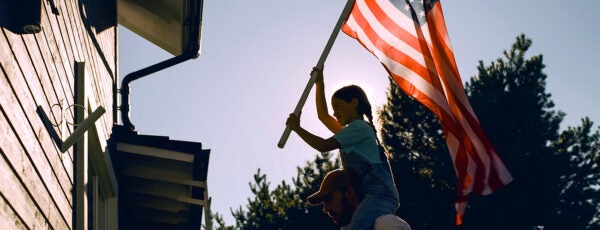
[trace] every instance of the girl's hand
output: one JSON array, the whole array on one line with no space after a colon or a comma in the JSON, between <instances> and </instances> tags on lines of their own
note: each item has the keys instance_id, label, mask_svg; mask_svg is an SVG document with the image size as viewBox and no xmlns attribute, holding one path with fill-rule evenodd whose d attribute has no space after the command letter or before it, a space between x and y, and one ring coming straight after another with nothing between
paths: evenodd
<instances>
[{"instance_id":1,"label":"girl's hand","mask_svg":"<svg viewBox=\"0 0 600 230\"><path fill-rule=\"evenodd\" d=\"M315 83L322 83L323 81L323 70L316 67L313 67L312 71L311 72L311 77L313 74L317 74L317 77Z\"/></svg>"},{"instance_id":2,"label":"girl's hand","mask_svg":"<svg viewBox=\"0 0 600 230\"><path fill-rule=\"evenodd\" d=\"M300 126L300 117L295 115L294 113L291 113L288 118L286 122L286 124L291 130L296 131Z\"/></svg>"}]
</instances>

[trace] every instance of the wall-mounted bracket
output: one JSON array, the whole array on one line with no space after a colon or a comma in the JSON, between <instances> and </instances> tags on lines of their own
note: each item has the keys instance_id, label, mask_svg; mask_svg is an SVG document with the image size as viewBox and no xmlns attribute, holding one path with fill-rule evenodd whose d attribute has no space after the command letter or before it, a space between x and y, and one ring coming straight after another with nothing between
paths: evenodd
<instances>
[{"instance_id":1,"label":"wall-mounted bracket","mask_svg":"<svg viewBox=\"0 0 600 230\"><path fill-rule=\"evenodd\" d=\"M69 137L68 137L63 141L59 136L54 129L52 124L50 120L41 106L38 105L37 112L44 125L52 138L55 142L59 148L61 152L65 152L78 141L86 131L91 128L94 124L106 111L102 106L100 106L82 122L78 126Z\"/></svg>"}]
</instances>

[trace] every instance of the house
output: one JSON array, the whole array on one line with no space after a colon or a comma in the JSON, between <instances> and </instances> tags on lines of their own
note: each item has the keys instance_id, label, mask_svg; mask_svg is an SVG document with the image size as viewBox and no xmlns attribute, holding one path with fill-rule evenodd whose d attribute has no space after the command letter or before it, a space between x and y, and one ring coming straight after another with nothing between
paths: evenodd
<instances>
[{"instance_id":1,"label":"house","mask_svg":"<svg viewBox=\"0 0 600 230\"><path fill-rule=\"evenodd\" d=\"M202 0L125 0L105 1L83 0L0 0L0 178L0 229L201 229L203 218L208 218L210 202L206 183L209 153L199 142L172 140L166 136L138 134L129 118L129 86L134 80L194 58L198 55L202 9ZM172 58L124 76L118 76L118 23L174 55Z\"/></svg>"}]
</instances>

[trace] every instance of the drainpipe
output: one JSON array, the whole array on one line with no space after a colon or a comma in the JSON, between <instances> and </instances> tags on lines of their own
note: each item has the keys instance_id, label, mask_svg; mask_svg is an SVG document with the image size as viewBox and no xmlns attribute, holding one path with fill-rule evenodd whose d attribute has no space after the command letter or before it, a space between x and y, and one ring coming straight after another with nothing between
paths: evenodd
<instances>
[{"instance_id":1,"label":"drainpipe","mask_svg":"<svg viewBox=\"0 0 600 230\"><path fill-rule=\"evenodd\" d=\"M123 124L127 129L132 131L135 130L135 126L131 122L129 116L130 105L129 104L129 84L133 81L183 62L188 60L198 58L200 47L200 34L202 5L203 1L201 0L191 0L189 8L189 15L185 22L188 26L190 37L188 40L188 48L182 54L177 56L128 74L122 81L120 93L121 93L121 117Z\"/></svg>"}]
</instances>

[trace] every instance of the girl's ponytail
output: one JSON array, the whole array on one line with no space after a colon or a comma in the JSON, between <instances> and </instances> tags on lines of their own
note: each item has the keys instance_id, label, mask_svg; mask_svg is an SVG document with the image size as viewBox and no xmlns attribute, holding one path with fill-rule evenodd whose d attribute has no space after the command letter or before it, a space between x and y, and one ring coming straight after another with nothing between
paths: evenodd
<instances>
[{"instance_id":1,"label":"girl's ponytail","mask_svg":"<svg viewBox=\"0 0 600 230\"><path fill-rule=\"evenodd\" d=\"M367 118L368 120L368 124L370 125L374 132L376 141L378 146L379 151L381 160L389 160L389 157L387 153L383 147L378 137L376 129L373 122L373 119L371 111L369 109L369 112L364 114Z\"/></svg>"}]
</instances>

